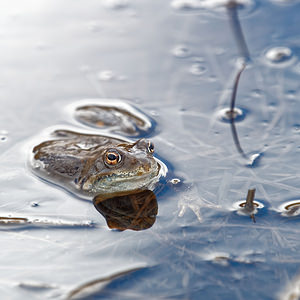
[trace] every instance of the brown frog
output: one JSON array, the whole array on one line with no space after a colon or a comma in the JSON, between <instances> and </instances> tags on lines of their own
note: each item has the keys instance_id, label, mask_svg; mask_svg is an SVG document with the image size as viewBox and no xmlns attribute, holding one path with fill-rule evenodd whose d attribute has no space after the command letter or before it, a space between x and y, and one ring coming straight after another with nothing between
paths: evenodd
<instances>
[{"instance_id":1,"label":"brown frog","mask_svg":"<svg viewBox=\"0 0 300 300\"><path fill-rule=\"evenodd\" d=\"M107 136L87 134L66 130L57 130L52 134L54 139L46 141L38 145L33 148L33 159L32 163L34 172L41 177L73 191L90 196L101 195L105 198L109 195L120 194L124 194L132 191L146 189L151 189L159 179L161 165L157 159L153 157L154 147L152 143L144 139L141 139L132 143L121 139Z\"/></svg>"}]
</instances>

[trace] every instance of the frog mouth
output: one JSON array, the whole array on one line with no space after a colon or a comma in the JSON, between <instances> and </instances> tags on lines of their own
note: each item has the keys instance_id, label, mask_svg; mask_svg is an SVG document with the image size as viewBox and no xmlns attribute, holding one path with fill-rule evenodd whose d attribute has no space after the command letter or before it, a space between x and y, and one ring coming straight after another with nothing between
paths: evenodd
<instances>
[{"instance_id":1,"label":"frog mouth","mask_svg":"<svg viewBox=\"0 0 300 300\"><path fill-rule=\"evenodd\" d=\"M152 187L153 183L158 181L160 168L161 168L159 163L155 163L147 168L141 167L129 172L117 172L109 174L105 174L98 176L93 176L89 178L81 185L81 189L89 192L102 194L109 193L123 192L135 190L147 187Z\"/></svg>"}]
</instances>

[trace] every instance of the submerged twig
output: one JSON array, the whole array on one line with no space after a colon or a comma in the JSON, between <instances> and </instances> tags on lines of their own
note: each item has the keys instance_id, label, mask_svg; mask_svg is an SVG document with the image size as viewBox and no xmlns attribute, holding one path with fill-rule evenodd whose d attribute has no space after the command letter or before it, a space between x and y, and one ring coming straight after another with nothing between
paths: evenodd
<instances>
[{"instance_id":1,"label":"submerged twig","mask_svg":"<svg viewBox=\"0 0 300 300\"><path fill-rule=\"evenodd\" d=\"M255 193L256 189L255 188L253 189L249 189L247 195L246 202L244 208L244 210L250 213L250 216L254 223L256 222L254 214L255 208L254 201Z\"/></svg>"},{"instance_id":2,"label":"submerged twig","mask_svg":"<svg viewBox=\"0 0 300 300\"><path fill-rule=\"evenodd\" d=\"M239 68L236 76L232 93L230 107L230 112L229 110L231 129L232 133L234 142L239 153L246 159L248 159L248 157L243 150L240 144L237 132L235 125L235 116L236 118L235 105L236 97L239 81L242 73L246 67L246 63L250 60L250 55L248 49L238 17L237 8L239 4L233 0L228 3L226 7L229 17L229 19L238 48L238 49L243 60L241 67Z\"/></svg>"},{"instance_id":3,"label":"submerged twig","mask_svg":"<svg viewBox=\"0 0 300 300\"><path fill-rule=\"evenodd\" d=\"M238 16L237 9L237 8L239 4L235 1L230 1L227 5L227 10L229 17L230 24L236 41L237 46L241 56L242 57L244 58L246 62L250 60L250 56L248 48L244 36Z\"/></svg>"},{"instance_id":4,"label":"submerged twig","mask_svg":"<svg viewBox=\"0 0 300 300\"><path fill-rule=\"evenodd\" d=\"M245 209L249 211L250 212L252 212L253 211L255 207L254 206L254 201L255 193L256 189L249 189L247 195L245 206Z\"/></svg>"},{"instance_id":5,"label":"submerged twig","mask_svg":"<svg viewBox=\"0 0 300 300\"><path fill-rule=\"evenodd\" d=\"M238 85L240 78L240 77L246 66L246 65L247 64L243 63L240 70L238 70L237 76L236 76L231 99L229 115L230 117L230 122L233 139L237 149L240 154L246 159L248 159L248 157L243 150L240 144L236 128L235 123L235 113L236 115L235 108L235 103L238 86Z\"/></svg>"}]
</instances>

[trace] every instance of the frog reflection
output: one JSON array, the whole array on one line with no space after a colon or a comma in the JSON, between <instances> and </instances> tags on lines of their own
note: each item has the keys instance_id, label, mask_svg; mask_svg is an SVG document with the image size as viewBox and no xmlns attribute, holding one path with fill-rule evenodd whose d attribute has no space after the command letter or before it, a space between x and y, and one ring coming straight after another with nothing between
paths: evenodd
<instances>
[{"instance_id":1,"label":"frog reflection","mask_svg":"<svg viewBox=\"0 0 300 300\"><path fill-rule=\"evenodd\" d=\"M135 193L115 197L107 199L104 199L100 196L96 196L93 201L95 208L105 217L108 227L112 229L124 230L129 229L137 231L147 229L151 227L155 222L158 211L158 207L156 197L152 191L148 190L138 191Z\"/></svg>"},{"instance_id":2,"label":"frog reflection","mask_svg":"<svg viewBox=\"0 0 300 300\"><path fill-rule=\"evenodd\" d=\"M110 132L114 132L125 135L134 137L139 136L144 136L150 133L153 129L154 121L145 116L137 111L134 107L129 106L122 102L114 105L109 105L106 103L89 104L76 107L74 114L76 120L85 125L92 127L103 129L109 129Z\"/></svg>"}]
</instances>

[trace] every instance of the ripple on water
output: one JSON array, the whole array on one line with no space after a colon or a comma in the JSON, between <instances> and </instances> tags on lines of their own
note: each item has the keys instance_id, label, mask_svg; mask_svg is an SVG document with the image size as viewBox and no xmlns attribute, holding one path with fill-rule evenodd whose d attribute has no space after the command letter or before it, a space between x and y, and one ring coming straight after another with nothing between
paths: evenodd
<instances>
[{"instance_id":1,"label":"ripple on water","mask_svg":"<svg viewBox=\"0 0 300 300\"><path fill-rule=\"evenodd\" d=\"M217 119L223 122L230 123L231 119L232 116L235 122L238 122L244 120L246 113L247 112L243 109L235 107L232 114L230 108L224 108L218 111L216 115L217 115Z\"/></svg>"},{"instance_id":2,"label":"ripple on water","mask_svg":"<svg viewBox=\"0 0 300 300\"><path fill-rule=\"evenodd\" d=\"M264 62L273 67L278 67L280 68L289 66L295 62L296 58L293 53L293 52L290 48L286 47L273 47L265 51L264 56Z\"/></svg>"}]
</instances>

